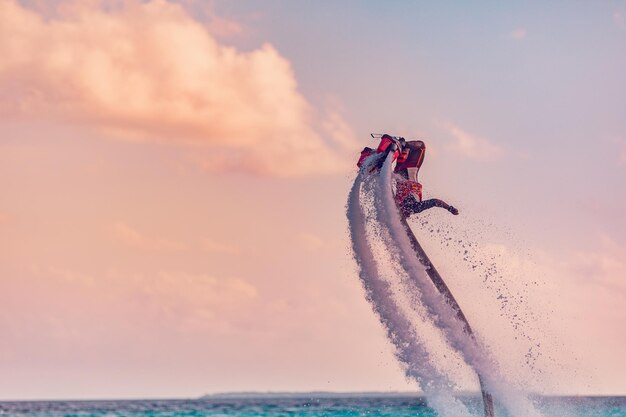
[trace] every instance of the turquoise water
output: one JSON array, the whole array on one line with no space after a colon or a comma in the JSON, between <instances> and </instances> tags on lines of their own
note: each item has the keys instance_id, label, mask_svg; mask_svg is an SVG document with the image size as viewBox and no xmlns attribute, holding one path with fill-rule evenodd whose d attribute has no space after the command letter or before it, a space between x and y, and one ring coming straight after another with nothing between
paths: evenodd
<instances>
[{"instance_id":1,"label":"turquoise water","mask_svg":"<svg viewBox=\"0 0 626 417\"><path fill-rule=\"evenodd\" d=\"M411 396L324 397L313 397L237 398L230 397L193 400L144 400L122 401L74 401L0 402L0 416L31 417L111 417L119 416L150 417L203 416L220 417L224 416L247 417L317 416L340 417L352 416L435 417L435 413L427 407L423 399ZM626 417L626 397L578 397L574 398L558 397L536 399L537 404L546 417ZM480 402L475 398L468 398L464 400L472 410L479 410ZM499 410L498 417L507 415Z\"/></svg>"}]
</instances>

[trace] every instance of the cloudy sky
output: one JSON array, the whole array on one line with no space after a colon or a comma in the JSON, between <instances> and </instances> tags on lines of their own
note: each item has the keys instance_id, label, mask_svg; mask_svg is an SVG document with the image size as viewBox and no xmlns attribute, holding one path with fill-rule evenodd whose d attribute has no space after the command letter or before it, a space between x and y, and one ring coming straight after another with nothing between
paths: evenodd
<instances>
[{"instance_id":1,"label":"cloudy sky","mask_svg":"<svg viewBox=\"0 0 626 417\"><path fill-rule=\"evenodd\" d=\"M438 4L396 1L276 1L0 0L0 374L1 399L51 398L186 397L221 391L414 390L406 381L377 320L364 298L349 250L345 204L359 149L373 144L369 132L387 132L425 140L429 151L420 176L427 196L442 197L461 209L458 218L435 212L424 218L455 236L476 243L474 256L494 259L502 273L495 289L466 267L430 227L414 224L477 330L511 371L536 391L584 394L626 394L626 333L622 330L626 321L626 7L625 1ZM500 317L496 298L504 289L516 305ZM537 362L524 365L524 351L532 341Z\"/></svg>"}]
</instances>

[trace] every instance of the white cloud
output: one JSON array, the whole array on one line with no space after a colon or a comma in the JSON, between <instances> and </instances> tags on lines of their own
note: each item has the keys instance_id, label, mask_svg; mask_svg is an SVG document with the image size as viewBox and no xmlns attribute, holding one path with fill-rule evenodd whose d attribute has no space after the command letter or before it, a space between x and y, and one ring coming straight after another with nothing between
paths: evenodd
<instances>
[{"instance_id":1,"label":"white cloud","mask_svg":"<svg viewBox=\"0 0 626 417\"><path fill-rule=\"evenodd\" d=\"M503 148L495 144L484 138L471 134L452 124L448 124L444 126L453 137L455 141L445 146L445 149L469 159L482 160L493 160L498 159L504 156L505 152Z\"/></svg>"},{"instance_id":2,"label":"white cloud","mask_svg":"<svg viewBox=\"0 0 626 417\"><path fill-rule=\"evenodd\" d=\"M324 122L299 91L291 65L273 46L267 43L248 53L219 43L212 32L186 12L182 6L162 0L113 2L91 1L87 2L67 1L51 17L22 6L15 0L0 1L0 101L0 118L37 118L91 126L118 138L141 141L157 141L204 150L203 163L207 171L245 171L262 175L290 176L341 173L352 166L352 160L333 143L334 138L320 135ZM235 22L226 23L213 19L221 32L237 32ZM328 123L342 125L339 114L332 114Z\"/></svg>"}]
</instances>

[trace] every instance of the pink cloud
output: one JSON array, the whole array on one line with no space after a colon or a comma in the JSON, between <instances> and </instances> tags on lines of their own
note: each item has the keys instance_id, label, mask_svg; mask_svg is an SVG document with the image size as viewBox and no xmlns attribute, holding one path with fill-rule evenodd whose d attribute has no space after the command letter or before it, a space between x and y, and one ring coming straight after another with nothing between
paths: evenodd
<instances>
[{"instance_id":1,"label":"pink cloud","mask_svg":"<svg viewBox=\"0 0 626 417\"><path fill-rule=\"evenodd\" d=\"M215 13L215 6L214 2L208 2L205 0L176 0L177 3L184 7L191 14L199 17L199 20L203 21L209 33L219 38L227 38L240 36L247 32L246 28L244 25L237 21L220 16Z\"/></svg>"},{"instance_id":2,"label":"pink cloud","mask_svg":"<svg viewBox=\"0 0 626 417\"><path fill-rule=\"evenodd\" d=\"M344 151L355 153L354 151L360 150L360 144L358 139L351 127L342 116L342 106L340 100L333 96L326 98L326 113L323 121L322 122L322 127L327 134L331 137L338 148Z\"/></svg>"},{"instance_id":3,"label":"pink cloud","mask_svg":"<svg viewBox=\"0 0 626 417\"><path fill-rule=\"evenodd\" d=\"M626 29L626 19L622 10L615 10L612 16L613 20L613 21L616 27L620 29Z\"/></svg>"},{"instance_id":4,"label":"pink cloud","mask_svg":"<svg viewBox=\"0 0 626 417\"><path fill-rule=\"evenodd\" d=\"M213 254L224 255L237 255L241 253L240 247L232 244L226 243L210 238L205 237L192 243L180 241L165 237L159 236L151 236L139 231L123 222L117 222L113 228L113 233L118 241L127 246L144 251L161 252L183 252L196 251Z\"/></svg>"},{"instance_id":5,"label":"pink cloud","mask_svg":"<svg viewBox=\"0 0 626 417\"><path fill-rule=\"evenodd\" d=\"M258 297L258 290L254 285L244 279L231 277L219 278L204 274L194 274L178 271L160 271L156 275L148 277L144 275L140 275L130 288L126 289L141 295L149 307L158 310L157 314L164 316L167 320L171 320L179 331L192 333L202 330L206 331L215 328L216 324L231 326L240 314L248 311L250 302Z\"/></svg>"},{"instance_id":6,"label":"pink cloud","mask_svg":"<svg viewBox=\"0 0 626 417\"><path fill-rule=\"evenodd\" d=\"M349 243L336 239L325 238L313 233L307 232L301 232L296 235L297 242L308 251L313 252L328 251L332 252L334 251L341 250L346 247Z\"/></svg>"},{"instance_id":7,"label":"pink cloud","mask_svg":"<svg viewBox=\"0 0 626 417\"><path fill-rule=\"evenodd\" d=\"M520 41L526 38L527 34L527 30L524 28L517 28L510 33L511 38L512 38L517 41Z\"/></svg>"},{"instance_id":8,"label":"pink cloud","mask_svg":"<svg viewBox=\"0 0 626 417\"><path fill-rule=\"evenodd\" d=\"M202 238L200 244L200 249L205 252L216 254L225 255L235 255L240 254L241 251L239 247L231 244L220 242L214 240L209 238Z\"/></svg>"},{"instance_id":9,"label":"pink cloud","mask_svg":"<svg viewBox=\"0 0 626 417\"><path fill-rule=\"evenodd\" d=\"M187 250L187 246L184 243L160 237L158 238L146 236L133 228L122 222L115 223L114 230L115 235L123 244L143 250L154 251L173 251L177 252Z\"/></svg>"},{"instance_id":10,"label":"pink cloud","mask_svg":"<svg viewBox=\"0 0 626 417\"><path fill-rule=\"evenodd\" d=\"M75 344L87 333L99 331L86 323L96 321L106 323L112 333L123 340L134 336L123 334L132 327L139 325L140 331L130 329L130 333L157 334L161 331L188 332L200 330L218 332L222 329L230 329L251 312L250 303L259 297L258 290L255 285L244 279L236 277L219 277L202 273L194 273L178 270L136 271L110 271L93 275L63 267L51 266L47 268L32 268L30 277L25 277L24 282L14 283L11 289L22 297L24 293L31 293L31 298L26 302L36 310L45 306L43 311L26 313L19 323L30 332L35 326L50 343L56 341L72 345L72 349L77 352ZM60 325L72 333L57 334L58 329L48 323L47 317L57 318ZM120 313L128 318L127 322L116 321L113 317ZM6 324L0 320L0 329L6 332ZM6 310L15 312L16 305L10 305ZM117 310L110 310L114 304Z\"/></svg>"},{"instance_id":11,"label":"pink cloud","mask_svg":"<svg viewBox=\"0 0 626 417\"><path fill-rule=\"evenodd\" d=\"M220 44L206 27L196 21L179 5L160 0L145 2L130 0L104 9L101 2L65 2L52 18L21 6L13 0L0 3L0 118L37 118L92 126L118 138L141 141L158 141L203 149L209 155L202 158L209 172L244 168L254 173L284 176L339 173L352 166L334 137L323 137L319 132L324 122L300 93L290 63L269 43L247 53ZM342 125L334 114L331 124ZM222 25L235 30L235 23Z\"/></svg>"},{"instance_id":12,"label":"pink cloud","mask_svg":"<svg viewBox=\"0 0 626 417\"><path fill-rule=\"evenodd\" d=\"M2 225L10 222L11 216L7 213L0 210L0 225Z\"/></svg>"},{"instance_id":13,"label":"pink cloud","mask_svg":"<svg viewBox=\"0 0 626 417\"><path fill-rule=\"evenodd\" d=\"M66 268L61 268L54 266L50 266L47 271L54 279L58 279L68 284L79 285L89 287L95 286L97 279L93 276L79 272L70 270Z\"/></svg>"},{"instance_id":14,"label":"pink cloud","mask_svg":"<svg viewBox=\"0 0 626 417\"><path fill-rule=\"evenodd\" d=\"M578 278L580 283L590 285L603 287L612 292L614 296L626 297L626 283L623 278L626 276L626 246L621 246L609 237L605 235L601 236L596 252L581 252L577 253L569 260L565 266L571 273L571 275Z\"/></svg>"},{"instance_id":15,"label":"pink cloud","mask_svg":"<svg viewBox=\"0 0 626 417\"><path fill-rule=\"evenodd\" d=\"M626 139L620 136L613 136L608 138L608 141L615 146L615 150L617 151L618 160L620 164L626 164Z\"/></svg>"},{"instance_id":16,"label":"pink cloud","mask_svg":"<svg viewBox=\"0 0 626 417\"><path fill-rule=\"evenodd\" d=\"M446 150L462 156L468 159L485 160L493 160L501 158L505 153L503 148L495 144L484 138L473 135L452 124L447 124L444 128L453 136L454 141L446 146Z\"/></svg>"}]
</instances>

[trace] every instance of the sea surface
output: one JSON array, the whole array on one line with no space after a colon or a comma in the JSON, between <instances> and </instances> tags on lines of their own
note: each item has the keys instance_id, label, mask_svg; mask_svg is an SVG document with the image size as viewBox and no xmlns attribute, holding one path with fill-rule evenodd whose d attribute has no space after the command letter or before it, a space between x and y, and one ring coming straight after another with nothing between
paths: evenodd
<instances>
[{"instance_id":1,"label":"sea surface","mask_svg":"<svg viewBox=\"0 0 626 417\"><path fill-rule=\"evenodd\" d=\"M217 417L226 416L246 417L317 416L339 417L352 416L435 417L436 415L426 404L422 398L415 396L313 396L245 397L213 397L191 400L133 400L79 401L34 401L0 402L0 416L33 417L111 417L119 416L150 417L205 416ZM626 397L551 397L534 399L544 417L626 417ZM463 399L477 417L481 415L479 398L468 397ZM497 410L497 417L508 416L503 410Z\"/></svg>"}]
</instances>

